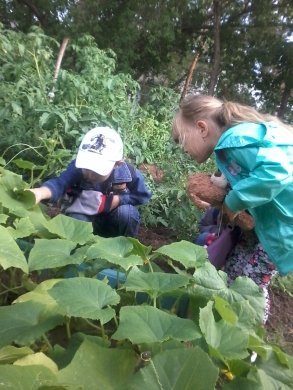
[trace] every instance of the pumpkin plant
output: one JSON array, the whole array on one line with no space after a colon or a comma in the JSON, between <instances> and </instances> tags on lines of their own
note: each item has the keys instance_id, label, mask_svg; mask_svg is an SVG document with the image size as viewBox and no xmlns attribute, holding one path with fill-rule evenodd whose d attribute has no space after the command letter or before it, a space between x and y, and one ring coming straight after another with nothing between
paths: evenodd
<instances>
[{"instance_id":1,"label":"pumpkin plant","mask_svg":"<svg viewBox=\"0 0 293 390\"><path fill-rule=\"evenodd\" d=\"M1 297L0 316L0 375L2 388L35 389L171 389L189 389L290 388L293 380L293 359L277 346L266 343L262 319L264 311L264 299L259 287L248 278L237 278L229 288L226 274L215 269L207 260L207 253L204 248L186 241L175 242L154 250L135 239L126 237L104 238L93 235L91 224L60 215L50 219L42 206L34 206L34 195L25 189L29 188L20 176L1 168L0 175L0 237ZM112 286L105 274L105 269L116 273L116 286ZM164 260L173 271L166 274L159 266ZM187 298L189 308L182 314L178 309ZM172 298L172 305L166 304L166 297Z\"/></svg>"}]
</instances>

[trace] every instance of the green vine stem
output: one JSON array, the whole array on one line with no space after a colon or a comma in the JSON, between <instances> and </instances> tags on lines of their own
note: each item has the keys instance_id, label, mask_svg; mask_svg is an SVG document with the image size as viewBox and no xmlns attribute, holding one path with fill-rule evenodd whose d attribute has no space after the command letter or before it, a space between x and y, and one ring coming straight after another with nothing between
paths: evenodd
<instances>
[{"instance_id":1,"label":"green vine stem","mask_svg":"<svg viewBox=\"0 0 293 390\"><path fill-rule=\"evenodd\" d=\"M70 323L70 317L66 317L65 326L66 324L66 332L68 340L71 338L71 334Z\"/></svg>"},{"instance_id":2,"label":"green vine stem","mask_svg":"<svg viewBox=\"0 0 293 390\"><path fill-rule=\"evenodd\" d=\"M16 290L21 289L25 286L21 285L13 287L9 287L11 288L7 287L4 283L0 284L5 288L5 290L0 292L0 296L5 294Z\"/></svg>"},{"instance_id":3,"label":"green vine stem","mask_svg":"<svg viewBox=\"0 0 293 390\"><path fill-rule=\"evenodd\" d=\"M52 351L53 349L52 345L49 340L47 336L46 336L44 333L42 337L44 341L48 348L48 350Z\"/></svg>"},{"instance_id":4,"label":"green vine stem","mask_svg":"<svg viewBox=\"0 0 293 390\"><path fill-rule=\"evenodd\" d=\"M101 325L101 331L102 337L106 342L107 338L106 333L105 334L105 329L102 323L100 321Z\"/></svg>"},{"instance_id":5,"label":"green vine stem","mask_svg":"<svg viewBox=\"0 0 293 390\"><path fill-rule=\"evenodd\" d=\"M157 380L159 387L162 390L164 390L164 388L160 380L159 375L151 358L150 360L150 364L155 374L155 376Z\"/></svg>"},{"instance_id":6,"label":"green vine stem","mask_svg":"<svg viewBox=\"0 0 293 390\"><path fill-rule=\"evenodd\" d=\"M91 321L87 319L85 319L85 322L92 327L100 332L101 330L101 328L97 325L95 324Z\"/></svg>"}]
</instances>

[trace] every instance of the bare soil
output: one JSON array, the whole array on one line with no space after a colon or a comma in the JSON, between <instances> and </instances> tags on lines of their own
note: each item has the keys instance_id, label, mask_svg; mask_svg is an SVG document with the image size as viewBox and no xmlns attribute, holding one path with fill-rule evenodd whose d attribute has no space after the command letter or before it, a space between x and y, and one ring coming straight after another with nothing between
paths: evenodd
<instances>
[{"instance_id":1,"label":"bare soil","mask_svg":"<svg viewBox=\"0 0 293 390\"><path fill-rule=\"evenodd\" d=\"M293 355L293 298L285 291L275 288L270 288L270 294L271 304L270 315L266 326L267 332L267 340L272 343L277 343L283 350L292 355Z\"/></svg>"}]
</instances>

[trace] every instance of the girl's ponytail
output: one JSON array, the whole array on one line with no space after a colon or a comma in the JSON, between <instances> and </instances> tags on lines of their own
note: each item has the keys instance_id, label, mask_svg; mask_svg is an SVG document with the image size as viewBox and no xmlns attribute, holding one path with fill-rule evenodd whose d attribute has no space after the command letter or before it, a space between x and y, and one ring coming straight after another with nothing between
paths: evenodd
<instances>
[{"instance_id":1,"label":"girl's ponytail","mask_svg":"<svg viewBox=\"0 0 293 390\"><path fill-rule=\"evenodd\" d=\"M227 127L232 126L239 123L246 122L260 123L269 122L274 122L279 125L288 129L292 132L293 131L291 126L285 124L276 117L268 114L262 114L252 107L233 102L228 101L224 101L221 112L222 118L221 117L222 122L226 124Z\"/></svg>"},{"instance_id":2,"label":"girl's ponytail","mask_svg":"<svg viewBox=\"0 0 293 390\"><path fill-rule=\"evenodd\" d=\"M224 101L222 107L221 113L223 122L228 126L243 122L254 122L256 123L263 122L266 120L265 116L257 112L254 108L237 103L228 101Z\"/></svg>"}]
</instances>

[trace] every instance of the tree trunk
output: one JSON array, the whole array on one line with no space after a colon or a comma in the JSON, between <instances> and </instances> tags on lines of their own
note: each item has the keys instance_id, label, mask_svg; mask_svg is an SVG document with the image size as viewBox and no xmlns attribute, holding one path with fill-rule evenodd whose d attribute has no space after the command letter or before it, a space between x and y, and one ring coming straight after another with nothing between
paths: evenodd
<instances>
[{"instance_id":1,"label":"tree trunk","mask_svg":"<svg viewBox=\"0 0 293 390\"><path fill-rule=\"evenodd\" d=\"M220 4L221 0L214 0L213 3L214 26L214 44L213 65L208 92L209 95L214 95L215 89L217 84L220 68L220 18L221 14L220 9Z\"/></svg>"},{"instance_id":2,"label":"tree trunk","mask_svg":"<svg viewBox=\"0 0 293 390\"><path fill-rule=\"evenodd\" d=\"M288 101L292 91L288 83L284 82L284 88L283 88L281 100L280 105L278 110L277 115L280 119L283 119L286 109Z\"/></svg>"},{"instance_id":3,"label":"tree trunk","mask_svg":"<svg viewBox=\"0 0 293 390\"><path fill-rule=\"evenodd\" d=\"M19 3L24 4L29 8L32 13L38 20L42 28L45 29L47 26L47 19L45 14L37 8L35 4L29 0L17 0Z\"/></svg>"}]
</instances>

